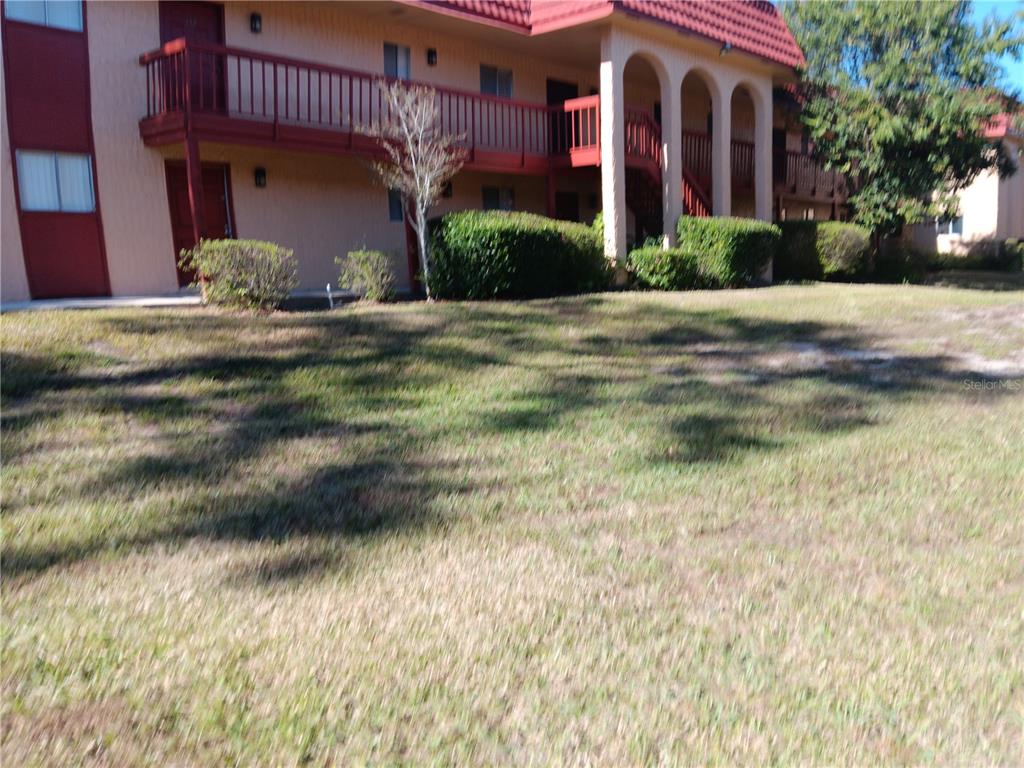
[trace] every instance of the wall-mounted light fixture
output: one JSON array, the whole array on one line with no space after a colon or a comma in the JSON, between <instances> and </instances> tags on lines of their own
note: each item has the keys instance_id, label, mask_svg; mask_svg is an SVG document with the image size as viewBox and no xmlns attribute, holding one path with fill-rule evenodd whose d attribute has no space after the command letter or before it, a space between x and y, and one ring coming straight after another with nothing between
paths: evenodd
<instances>
[{"instance_id":1,"label":"wall-mounted light fixture","mask_svg":"<svg viewBox=\"0 0 1024 768\"><path fill-rule=\"evenodd\" d=\"M259 34L262 29L262 18L260 13L254 13L256 12L250 14L250 28L252 33Z\"/></svg>"},{"instance_id":2,"label":"wall-mounted light fixture","mask_svg":"<svg viewBox=\"0 0 1024 768\"><path fill-rule=\"evenodd\" d=\"M265 167L256 167L254 171L254 182L256 187L261 188L266 187L267 181L267 173Z\"/></svg>"},{"instance_id":3,"label":"wall-mounted light fixture","mask_svg":"<svg viewBox=\"0 0 1024 768\"><path fill-rule=\"evenodd\" d=\"M426 58L428 66L436 66L437 62L437 50L434 48L428 48L426 52Z\"/></svg>"},{"instance_id":4,"label":"wall-mounted light fixture","mask_svg":"<svg viewBox=\"0 0 1024 768\"><path fill-rule=\"evenodd\" d=\"M729 42L725 42L722 46L720 50L720 56L724 56L733 50L733 45Z\"/></svg>"}]
</instances>

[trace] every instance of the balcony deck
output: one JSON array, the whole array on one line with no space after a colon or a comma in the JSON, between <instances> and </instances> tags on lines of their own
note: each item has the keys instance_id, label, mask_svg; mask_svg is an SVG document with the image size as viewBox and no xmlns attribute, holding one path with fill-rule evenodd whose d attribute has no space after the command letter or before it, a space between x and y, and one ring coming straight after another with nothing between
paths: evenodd
<instances>
[{"instance_id":1,"label":"balcony deck","mask_svg":"<svg viewBox=\"0 0 1024 768\"><path fill-rule=\"evenodd\" d=\"M380 75L233 47L186 42L182 37L140 57L146 78L146 113L140 121L140 134L147 147L183 142L189 136L199 141L252 145L309 152L372 157L380 155L379 144L366 130L387 115L380 84L389 80ZM576 98L554 106L501 98L423 83L435 91L442 129L460 137L467 154L466 168L471 170L540 175L566 168L600 165L600 96ZM832 200L842 192L836 174L819 168L810 157L788 153L783 174L776 167L775 192ZM647 110L629 107L625 113L626 165L661 176L661 129ZM711 140L709 135L685 132L683 140L684 193L691 199L711 197ZM754 144L733 140L731 154L733 189L753 190Z\"/></svg>"}]
</instances>

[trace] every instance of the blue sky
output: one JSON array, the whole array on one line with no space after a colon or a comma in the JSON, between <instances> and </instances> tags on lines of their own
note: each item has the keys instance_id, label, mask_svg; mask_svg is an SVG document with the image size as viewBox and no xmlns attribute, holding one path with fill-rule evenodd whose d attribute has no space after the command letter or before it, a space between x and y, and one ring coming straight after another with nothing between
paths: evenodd
<instances>
[{"instance_id":1,"label":"blue sky","mask_svg":"<svg viewBox=\"0 0 1024 768\"><path fill-rule=\"evenodd\" d=\"M1002 18L1008 18L1024 7L1024 1L1012 0L974 0L973 5L974 18L979 22L993 13ZM1006 86L1024 92L1024 61L1014 61L1008 56L1004 62L1006 69Z\"/></svg>"}]
</instances>

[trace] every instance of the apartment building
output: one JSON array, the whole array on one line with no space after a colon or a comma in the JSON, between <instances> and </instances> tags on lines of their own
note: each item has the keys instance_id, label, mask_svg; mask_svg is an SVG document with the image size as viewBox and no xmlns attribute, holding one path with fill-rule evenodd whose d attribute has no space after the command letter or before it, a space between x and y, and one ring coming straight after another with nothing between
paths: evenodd
<instances>
[{"instance_id":1,"label":"apartment building","mask_svg":"<svg viewBox=\"0 0 1024 768\"><path fill-rule=\"evenodd\" d=\"M837 216L844 192L836 178L814 165L776 101L777 90L795 81L803 56L773 4L761 0L466 0L322 3L290 2L116 2L65 0L4 0L2 17L4 165L2 171L2 301L50 297L171 293L188 283L175 255L202 236L270 239L296 251L301 290L321 290L338 276L335 258L358 246L392 252L400 286L412 286L416 258L400 198L377 184L366 164L379 150L364 130L381 114L380 79L401 78L434 86L444 127L462 136L468 160L433 213L469 208L507 208L585 221L604 210L606 255L621 260L630 244L652 236L674 237L674 223L680 214L802 217Z\"/></svg>"}]
</instances>

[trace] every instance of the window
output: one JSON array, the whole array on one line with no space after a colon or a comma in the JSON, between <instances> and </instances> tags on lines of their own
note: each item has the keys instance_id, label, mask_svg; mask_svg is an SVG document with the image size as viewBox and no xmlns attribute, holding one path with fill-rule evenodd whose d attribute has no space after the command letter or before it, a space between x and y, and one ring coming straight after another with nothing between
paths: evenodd
<instances>
[{"instance_id":1,"label":"window","mask_svg":"<svg viewBox=\"0 0 1024 768\"><path fill-rule=\"evenodd\" d=\"M815 212L814 208L806 208L804 212L804 220L809 221L815 220Z\"/></svg>"},{"instance_id":2,"label":"window","mask_svg":"<svg viewBox=\"0 0 1024 768\"><path fill-rule=\"evenodd\" d=\"M404 219L404 206L401 194L397 190L388 189L388 199L389 221L394 222L402 222Z\"/></svg>"},{"instance_id":3,"label":"window","mask_svg":"<svg viewBox=\"0 0 1024 768\"><path fill-rule=\"evenodd\" d=\"M936 220L936 233L944 235L963 235L963 216L958 216L953 218L945 218Z\"/></svg>"},{"instance_id":4,"label":"window","mask_svg":"<svg viewBox=\"0 0 1024 768\"><path fill-rule=\"evenodd\" d=\"M500 69L492 66L480 65L480 88L481 94L490 95L506 98L512 98L513 82L512 70Z\"/></svg>"},{"instance_id":5,"label":"window","mask_svg":"<svg viewBox=\"0 0 1024 768\"><path fill-rule=\"evenodd\" d=\"M81 0L8 0L4 3L6 18L13 20L42 25L54 28L76 31L82 31L83 25Z\"/></svg>"},{"instance_id":6,"label":"window","mask_svg":"<svg viewBox=\"0 0 1024 768\"><path fill-rule=\"evenodd\" d=\"M484 186L482 189L482 206L484 210L503 210L510 211L514 210L514 189L510 187L504 187Z\"/></svg>"},{"instance_id":7,"label":"window","mask_svg":"<svg viewBox=\"0 0 1024 768\"><path fill-rule=\"evenodd\" d=\"M91 156L46 152L16 150L21 210L29 211L93 212L95 207L91 161Z\"/></svg>"},{"instance_id":8,"label":"window","mask_svg":"<svg viewBox=\"0 0 1024 768\"><path fill-rule=\"evenodd\" d=\"M410 48L406 46L402 46L391 43L384 43L384 72L387 77L397 78L407 80L411 78L410 61Z\"/></svg>"}]
</instances>

